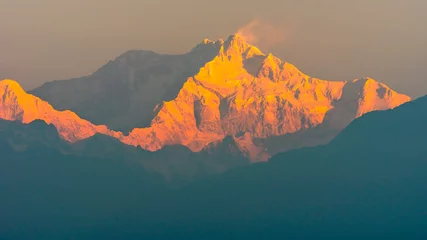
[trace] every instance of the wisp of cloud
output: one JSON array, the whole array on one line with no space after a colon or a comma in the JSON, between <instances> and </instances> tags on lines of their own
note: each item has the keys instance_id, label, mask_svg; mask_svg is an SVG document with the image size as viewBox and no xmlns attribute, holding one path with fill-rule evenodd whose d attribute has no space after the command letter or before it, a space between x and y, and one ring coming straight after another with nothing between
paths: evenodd
<instances>
[{"instance_id":1,"label":"wisp of cloud","mask_svg":"<svg viewBox=\"0 0 427 240\"><path fill-rule=\"evenodd\" d=\"M283 43L285 40L285 34L284 30L279 27L279 26L269 22L262 20L258 19L254 19L244 26L238 29L237 34L247 42L268 51L272 47L279 44Z\"/></svg>"}]
</instances>

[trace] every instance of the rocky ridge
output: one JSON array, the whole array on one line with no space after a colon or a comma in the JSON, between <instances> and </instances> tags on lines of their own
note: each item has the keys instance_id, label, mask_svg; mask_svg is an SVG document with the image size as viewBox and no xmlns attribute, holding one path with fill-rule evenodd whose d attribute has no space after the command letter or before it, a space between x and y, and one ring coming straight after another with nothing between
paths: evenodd
<instances>
[{"instance_id":1,"label":"rocky ridge","mask_svg":"<svg viewBox=\"0 0 427 240\"><path fill-rule=\"evenodd\" d=\"M226 40L211 41L206 39L191 51L193 52L216 49L216 55L197 71L196 75L186 78L173 100L159 101L151 113L154 117L148 127L136 127L127 134L111 130L105 125L96 125L82 119L75 113L69 110L57 111L48 103L35 96L25 93L15 81L5 80L0 83L0 119L15 120L27 123L38 119L54 125L63 139L72 142L84 139L99 133L116 138L128 145L140 146L145 150L156 151L167 145L184 145L196 152L231 135L238 148L254 161L266 160L270 155L267 145L257 143L256 139L263 139L310 131L319 126L325 126L324 131L343 129L354 119L372 111L394 108L411 100L408 96L395 92L385 85L370 78L363 78L350 81L329 81L313 78L303 73L290 63L283 61L271 54L264 54L257 48L247 43L237 35L232 35ZM132 111L149 111L149 109L135 109ZM324 143L315 141L309 145ZM306 144L302 140L301 147Z\"/></svg>"}]
</instances>

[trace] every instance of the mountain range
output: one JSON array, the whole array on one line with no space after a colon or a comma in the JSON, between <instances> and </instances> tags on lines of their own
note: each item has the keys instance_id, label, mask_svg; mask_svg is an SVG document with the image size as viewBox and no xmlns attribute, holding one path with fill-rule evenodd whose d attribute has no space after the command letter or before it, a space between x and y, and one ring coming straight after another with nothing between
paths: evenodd
<instances>
[{"instance_id":1,"label":"mountain range","mask_svg":"<svg viewBox=\"0 0 427 240\"><path fill-rule=\"evenodd\" d=\"M151 151L157 151L167 146L183 145L194 152L212 152L224 143L231 144L252 162L264 161L277 153L301 147L326 144L354 119L372 111L394 108L411 100L408 96L395 92L385 85L370 78L363 78L350 81L329 81L313 78L303 73L290 63L283 61L271 54L264 54L257 48L247 43L239 35L232 35L228 39L213 41L206 39L186 54L176 55L167 55L146 51L129 51L110 62L89 76L67 80L49 82L27 94L16 81L6 80L0 82L0 118L28 123L38 119L54 125L62 139L74 143L101 134L117 139L123 143Z\"/></svg>"},{"instance_id":2,"label":"mountain range","mask_svg":"<svg viewBox=\"0 0 427 240\"><path fill-rule=\"evenodd\" d=\"M49 82L27 93L15 80L0 80L0 239L306 239L427 239L427 151L425 147L427 132L427 96L413 100L370 78L363 78L347 81L330 81L313 78L303 73L291 64L270 54L265 54L235 34L224 40L204 40L188 53L179 55L167 55L146 51L128 51L90 75L80 78Z\"/></svg>"},{"instance_id":3,"label":"mountain range","mask_svg":"<svg viewBox=\"0 0 427 240\"><path fill-rule=\"evenodd\" d=\"M0 146L3 156L0 160L0 213L0 236L4 239L174 239L249 239L260 236L267 239L424 239L427 235L427 186L427 167L425 142L427 134L427 97L423 97L390 110L370 112L356 119L329 143L323 146L300 148L275 155L268 161L235 168L227 172L195 181L177 190L169 190L159 175L148 170L140 160L121 157L127 149L121 152L111 145L111 141L124 148L135 149L105 135L99 135L71 144L61 138L55 127L39 120L26 124L10 121L0 121ZM162 154L162 150L153 153L144 151L148 154ZM69 147L76 148L76 144L83 144L70 152ZM102 157L101 150L110 151Z\"/></svg>"}]
</instances>

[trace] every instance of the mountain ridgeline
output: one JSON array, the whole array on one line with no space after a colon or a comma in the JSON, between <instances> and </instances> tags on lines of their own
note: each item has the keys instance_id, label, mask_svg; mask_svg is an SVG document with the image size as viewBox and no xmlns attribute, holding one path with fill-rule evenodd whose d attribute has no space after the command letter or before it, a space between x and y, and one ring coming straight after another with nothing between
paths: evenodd
<instances>
[{"instance_id":1,"label":"mountain ridgeline","mask_svg":"<svg viewBox=\"0 0 427 240\"><path fill-rule=\"evenodd\" d=\"M391 109L411 99L370 78L363 78L350 81L326 81L307 76L290 63L284 62L271 54L265 54L235 34L225 40L211 41L206 39L186 54L174 55L157 54L149 51L129 51L102 67L92 75L77 79L49 82L27 94L15 80L0 80L0 119L28 124L40 120L55 127L59 136L65 142L55 141L51 147L62 153L91 158L120 158L139 162L149 171L160 174L169 182L178 185L254 162L265 161L277 153L302 147L326 144L354 119L372 111Z\"/></svg>"},{"instance_id":2,"label":"mountain ridgeline","mask_svg":"<svg viewBox=\"0 0 427 240\"><path fill-rule=\"evenodd\" d=\"M341 239L427 239L427 150L424 145L427 134L427 96L411 102L409 98L370 78L363 78L347 81L330 81L313 78L301 72L294 66L270 54L265 54L235 34L226 39L215 41L205 40L186 54L167 55L144 51L128 51L89 76L68 80L49 82L27 94L15 80L0 81L0 210L0 239L7 239Z\"/></svg>"},{"instance_id":3,"label":"mountain ridgeline","mask_svg":"<svg viewBox=\"0 0 427 240\"><path fill-rule=\"evenodd\" d=\"M41 121L36 121L29 124L7 121L0 121L0 139L3 156L0 160L0 190L3 196L0 200L0 235L4 239L103 239L110 238L143 239L241 239L259 237L270 239L337 239L425 239L427 235L427 167L425 142L427 134L427 96L391 110L368 113L355 120L327 145L303 148L278 154L266 162L249 165L194 182L181 189L171 191L166 188L161 177L147 169L140 161L116 157L129 150L111 151L111 158L96 158L105 145L117 144L123 148L136 149L111 138L100 135L72 144L60 139L56 128ZM234 140L227 138L225 142L230 143Z\"/></svg>"},{"instance_id":4,"label":"mountain ridgeline","mask_svg":"<svg viewBox=\"0 0 427 240\"><path fill-rule=\"evenodd\" d=\"M370 111L391 109L411 99L392 90L385 85L369 78L363 78L350 81L331 81L321 80L308 76L289 63L283 61L271 54L264 54L257 48L247 43L237 35L232 35L228 39L215 41L205 40L188 53L180 55L164 55L146 51L129 51L102 67L92 75L80 78L46 83L30 93L48 102L57 110L70 110L96 127L90 127L89 135L96 133L106 134L118 139L124 143L152 151L156 151L170 145L184 145L196 153L206 148L212 148L212 144L228 137L234 139L244 155L254 162L267 160L271 156L279 152L306 146L325 144L354 119ZM87 138L87 135L77 136L78 140Z\"/></svg>"}]
</instances>

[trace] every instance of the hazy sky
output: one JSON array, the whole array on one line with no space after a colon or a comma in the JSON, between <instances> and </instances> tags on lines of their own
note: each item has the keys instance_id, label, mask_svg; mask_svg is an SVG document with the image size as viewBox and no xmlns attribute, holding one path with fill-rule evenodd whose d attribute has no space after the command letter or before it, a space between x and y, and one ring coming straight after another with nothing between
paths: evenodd
<instances>
[{"instance_id":1,"label":"hazy sky","mask_svg":"<svg viewBox=\"0 0 427 240\"><path fill-rule=\"evenodd\" d=\"M262 24L257 43L264 52L272 52L279 57L294 64L308 75L325 79L348 80L359 77L370 76L402 92L415 96L427 94L427 13L427 1L423 0L260 0L217 0L211 1L193 0L0 0L0 78L12 78L17 80L27 89L33 88L46 81L75 77L90 74L109 60L130 49L141 49L152 50L162 53L184 53L205 38L225 38L255 20Z\"/></svg>"}]
</instances>

